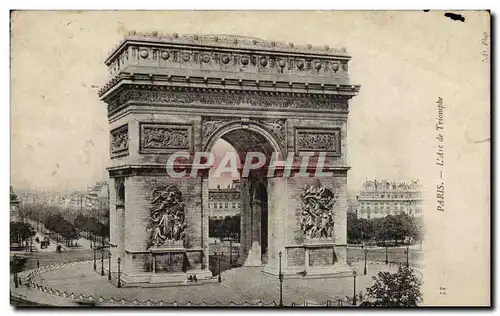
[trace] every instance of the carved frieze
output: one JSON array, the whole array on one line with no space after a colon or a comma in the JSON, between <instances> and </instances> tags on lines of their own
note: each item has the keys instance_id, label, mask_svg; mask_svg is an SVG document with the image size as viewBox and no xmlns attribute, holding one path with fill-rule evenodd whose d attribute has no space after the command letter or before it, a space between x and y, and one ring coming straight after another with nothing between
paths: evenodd
<instances>
[{"instance_id":1,"label":"carved frieze","mask_svg":"<svg viewBox=\"0 0 500 316\"><path fill-rule=\"evenodd\" d=\"M177 246L182 246L184 241L187 224L185 219L186 215L181 191L174 185L158 186L153 190L150 202L150 209L149 228L150 234L148 247Z\"/></svg>"},{"instance_id":2,"label":"carved frieze","mask_svg":"<svg viewBox=\"0 0 500 316\"><path fill-rule=\"evenodd\" d=\"M301 221L300 226L306 240L323 239L332 238L334 230L334 213L333 206L335 202L335 195L331 190L323 186L307 186L301 195L301 199L303 204Z\"/></svg>"},{"instance_id":3,"label":"carved frieze","mask_svg":"<svg viewBox=\"0 0 500 316\"><path fill-rule=\"evenodd\" d=\"M227 107L246 107L265 108L288 109L309 109L313 110L317 109L337 111L346 111L348 107L347 99L336 96L314 95L307 95L287 93L266 94L262 93L237 92L229 93L226 91L193 91L163 90L159 91L155 90L130 90L122 93L118 98L118 102L111 102L108 106L108 114L112 114L121 105L129 101L153 103L183 104L194 105L211 105Z\"/></svg>"},{"instance_id":4,"label":"carved frieze","mask_svg":"<svg viewBox=\"0 0 500 316\"><path fill-rule=\"evenodd\" d=\"M110 140L110 147L111 157L121 156L128 154L129 143L128 130L128 125L124 125L115 129L110 132L111 139Z\"/></svg>"},{"instance_id":5,"label":"carved frieze","mask_svg":"<svg viewBox=\"0 0 500 316\"><path fill-rule=\"evenodd\" d=\"M341 145L340 140L340 129L325 129L303 128L295 128L295 147L297 153L302 152L324 152L328 155L336 156L340 155L340 149Z\"/></svg>"},{"instance_id":6,"label":"carved frieze","mask_svg":"<svg viewBox=\"0 0 500 316\"><path fill-rule=\"evenodd\" d=\"M191 150L193 142L192 139L192 126L190 125L154 123L140 123L140 149L141 153L166 153L178 150Z\"/></svg>"}]
</instances>

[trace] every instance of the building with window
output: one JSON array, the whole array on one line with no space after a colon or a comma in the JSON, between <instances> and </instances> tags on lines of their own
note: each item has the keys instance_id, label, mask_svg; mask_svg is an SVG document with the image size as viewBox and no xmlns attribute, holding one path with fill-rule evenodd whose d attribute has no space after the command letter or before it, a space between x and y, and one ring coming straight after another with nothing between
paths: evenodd
<instances>
[{"instance_id":1,"label":"building with window","mask_svg":"<svg viewBox=\"0 0 500 316\"><path fill-rule=\"evenodd\" d=\"M219 184L216 189L209 189L208 196L209 194L209 212L211 218L216 219L222 219L229 216L234 216L240 214L241 210L240 185L239 181L233 181L233 183L225 188L221 188Z\"/></svg>"},{"instance_id":2,"label":"building with window","mask_svg":"<svg viewBox=\"0 0 500 316\"><path fill-rule=\"evenodd\" d=\"M19 213L19 206L20 202L18 198L17 194L15 194L12 186L10 186L10 222L15 222L20 220Z\"/></svg>"},{"instance_id":3,"label":"building with window","mask_svg":"<svg viewBox=\"0 0 500 316\"><path fill-rule=\"evenodd\" d=\"M357 217L366 219L379 218L391 215L406 214L410 216L422 216L422 188L418 180L407 182L390 182L386 180L373 180L369 181L365 181L361 190L357 198Z\"/></svg>"},{"instance_id":4,"label":"building with window","mask_svg":"<svg viewBox=\"0 0 500 316\"><path fill-rule=\"evenodd\" d=\"M94 185L89 186L83 198L84 215L96 218L99 222L107 223L109 219L107 214L109 209L109 191L108 184L104 181L102 182L98 182Z\"/></svg>"}]
</instances>

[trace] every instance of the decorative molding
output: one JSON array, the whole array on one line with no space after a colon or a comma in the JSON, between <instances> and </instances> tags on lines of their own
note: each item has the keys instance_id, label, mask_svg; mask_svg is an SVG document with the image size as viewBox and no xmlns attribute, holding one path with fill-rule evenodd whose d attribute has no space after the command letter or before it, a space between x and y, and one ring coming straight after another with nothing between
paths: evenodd
<instances>
[{"instance_id":1,"label":"decorative molding","mask_svg":"<svg viewBox=\"0 0 500 316\"><path fill-rule=\"evenodd\" d=\"M141 39L167 41L175 43L194 44L201 44L215 46L237 48L266 49L277 51L282 50L288 52L318 53L323 54L348 56L346 47L332 48L327 45L321 46L312 45L308 44L304 45L297 45L291 42L287 43L282 41L266 40L254 37L220 34L209 34L205 35L191 34L162 34L157 32L145 33L140 33L131 31L126 38L133 39Z\"/></svg>"},{"instance_id":2,"label":"decorative molding","mask_svg":"<svg viewBox=\"0 0 500 316\"><path fill-rule=\"evenodd\" d=\"M202 142L203 146L205 146L211 137L221 126L237 119L229 117L213 117L207 116L209 117L203 117L202 124Z\"/></svg>"},{"instance_id":3,"label":"decorative molding","mask_svg":"<svg viewBox=\"0 0 500 316\"><path fill-rule=\"evenodd\" d=\"M186 217L185 208L182 198L182 192L174 185L158 186L152 192L150 212L150 238L148 242L148 248L154 247L154 248L171 246L176 247L183 246L187 226L185 218Z\"/></svg>"},{"instance_id":4,"label":"decorative molding","mask_svg":"<svg viewBox=\"0 0 500 316\"><path fill-rule=\"evenodd\" d=\"M191 151L193 148L193 142L192 125L184 124L145 123L140 123L140 153L170 153L174 151L183 150Z\"/></svg>"},{"instance_id":5,"label":"decorative molding","mask_svg":"<svg viewBox=\"0 0 500 316\"><path fill-rule=\"evenodd\" d=\"M252 74L264 78L266 74L281 75L288 79L290 75L298 75L309 78L308 82L313 82L319 80L324 83L328 82L343 83L348 77L348 62L351 58L347 53L345 48L335 49L328 46L318 47L310 45L300 46L288 43L233 36L198 36L195 41L192 36L180 36L176 37L165 35L154 36L147 34L140 35L136 34L124 38L118 46L114 48L105 62L108 67L109 76L113 77L125 71L128 66L135 67L139 66L171 69L208 70L222 78L227 72ZM104 93L113 83L109 82L100 90L100 94Z\"/></svg>"},{"instance_id":6,"label":"decorative molding","mask_svg":"<svg viewBox=\"0 0 500 316\"><path fill-rule=\"evenodd\" d=\"M129 151L129 143L128 124L126 124L114 129L110 133L110 148L111 158L117 157L119 156L128 155Z\"/></svg>"},{"instance_id":7,"label":"decorative molding","mask_svg":"<svg viewBox=\"0 0 500 316\"><path fill-rule=\"evenodd\" d=\"M303 193L300 195L303 204L301 221L300 226L302 232L307 240L329 239L334 237L334 221L333 206L335 202L335 195L331 190L323 186L306 186Z\"/></svg>"},{"instance_id":8,"label":"decorative molding","mask_svg":"<svg viewBox=\"0 0 500 316\"><path fill-rule=\"evenodd\" d=\"M167 88L166 90L128 90L121 93L119 97L108 104L108 115L112 115L124 104L128 102L142 102L154 104L195 105L207 105L227 107L249 107L279 109L316 109L336 111L348 111L348 97L344 96L326 95L315 95L284 93L259 93L253 92L216 90L204 91L193 91Z\"/></svg>"},{"instance_id":9,"label":"decorative molding","mask_svg":"<svg viewBox=\"0 0 500 316\"><path fill-rule=\"evenodd\" d=\"M275 138L283 150L286 151L287 147L286 136L287 131L287 127L286 120L284 119L275 119L273 120L258 120L257 122L261 123L268 130L275 136Z\"/></svg>"},{"instance_id":10,"label":"decorative molding","mask_svg":"<svg viewBox=\"0 0 500 316\"><path fill-rule=\"evenodd\" d=\"M340 128L330 129L304 128L302 127L295 127L295 148L297 155L301 152L325 152L327 156L341 156L341 132Z\"/></svg>"},{"instance_id":11,"label":"decorative molding","mask_svg":"<svg viewBox=\"0 0 500 316\"><path fill-rule=\"evenodd\" d=\"M212 49L230 49L234 50L249 49L253 51L281 52L282 53L316 55L333 56L346 58L350 58L345 47L335 48L326 45L322 46L304 45L297 45L291 42L287 43L282 41L266 40L253 37L248 37L232 35L218 35L214 34L210 35L204 35L192 34L180 35L176 33L170 34L162 34L157 32L147 33L140 33L132 31L127 35L109 52L106 62L108 65L112 63L114 59L122 58L119 53L124 45L128 42L138 43L138 45L146 43L159 45L163 44L175 47L181 47L187 45L191 47L196 46L206 46ZM165 60L169 58L162 55ZM132 58L138 57L133 54Z\"/></svg>"}]
</instances>

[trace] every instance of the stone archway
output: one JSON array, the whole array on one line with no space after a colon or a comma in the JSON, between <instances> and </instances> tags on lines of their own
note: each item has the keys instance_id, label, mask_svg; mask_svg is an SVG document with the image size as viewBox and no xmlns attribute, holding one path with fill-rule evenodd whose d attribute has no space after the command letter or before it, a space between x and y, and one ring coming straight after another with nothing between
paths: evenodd
<instances>
[{"instance_id":1,"label":"stone archway","mask_svg":"<svg viewBox=\"0 0 500 316\"><path fill-rule=\"evenodd\" d=\"M110 213L111 230L112 258L122 258L123 280L129 283L149 282L154 283L183 281L190 275L197 275L198 280L212 276L208 268L208 220L206 172L197 177L173 177L167 173L167 164L174 153L208 151L217 139L223 138L233 144L242 157L250 148L267 154L277 152L284 157L291 155L293 163L307 156L311 161L322 160L327 176L314 172L308 177L295 176L301 165L294 164L289 168L294 176L287 178L285 169L279 169L266 180L268 217L267 260L263 271L277 276L279 268L278 252L282 253L282 272L289 275L303 274L338 275L348 271L346 262L347 162L347 124L349 101L361 88L349 82L348 65L350 57L345 50L327 47L300 46L241 37L143 34L130 33L105 61L111 78L98 94L107 105L110 128L110 147L111 165L108 169L110 177L123 182L127 190L123 207L126 213L122 221L116 221L117 212ZM242 195L251 200L255 180L263 176L255 172L243 182ZM116 208L116 188L110 192L111 208ZM194 166L186 162L180 166L188 171Z\"/></svg>"},{"instance_id":2,"label":"stone archway","mask_svg":"<svg viewBox=\"0 0 500 316\"><path fill-rule=\"evenodd\" d=\"M267 182L266 174L261 172L251 172L247 177L242 179L243 184L241 190L241 207L240 250L239 263L244 266L260 266L267 263L268 243L267 225L268 213L273 211L268 209ZM264 154L269 162L273 153L283 156L283 150L279 142L279 138L284 132L284 125L272 125L274 129L269 128L262 120L239 120L232 118L225 120L217 120L218 124L216 129L209 131L214 121L210 118L203 118L203 126L208 135L204 150L208 153L218 139L222 139L229 143L236 150L242 166L247 153L256 151ZM207 200L204 200L204 207L208 208ZM203 179L208 182L208 177ZM278 251L274 249L270 251Z\"/></svg>"}]
</instances>

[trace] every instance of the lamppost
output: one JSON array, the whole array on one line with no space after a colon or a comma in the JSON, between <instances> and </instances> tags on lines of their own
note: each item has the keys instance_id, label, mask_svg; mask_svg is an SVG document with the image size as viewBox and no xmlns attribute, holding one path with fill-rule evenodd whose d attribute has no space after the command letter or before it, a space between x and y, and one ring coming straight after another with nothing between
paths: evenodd
<instances>
[{"instance_id":1,"label":"lamppost","mask_svg":"<svg viewBox=\"0 0 500 316\"><path fill-rule=\"evenodd\" d=\"M17 257L15 254L13 257L13 268L14 272L13 276L14 278L15 287L18 288L18 279L17 268L18 270L17 265Z\"/></svg>"},{"instance_id":2,"label":"lamppost","mask_svg":"<svg viewBox=\"0 0 500 316\"><path fill-rule=\"evenodd\" d=\"M118 282L117 284L118 288L121 288L121 273L120 268L121 258L119 258L117 259L118 267Z\"/></svg>"},{"instance_id":3,"label":"lamppost","mask_svg":"<svg viewBox=\"0 0 500 316\"><path fill-rule=\"evenodd\" d=\"M367 275L367 256L368 250L366 247L364 250L365 257L364 260L364 275Z\"/></svg>"},{"instance_id":4,"label":"lamppost","mask_svg":"<svg viewBox=\"0 0 500 316\"><path fill-rule=\"evenodd\" d=\"M282 253L280 250L279 255L279 273L280 291L280 297L279 306L282 307L283 307L283 297L282 288L283 278L284 278L283 274L281 270L281 263Z\"/></svg>"},{"instance_id":5,"label":"lamppost","mask_svg":"<svg viewBox=\"0 0 500 316\"><path fill-rule=\"evenodd\" d=\"M221 252L218 257L216 253L216 257L218 260L218 282L221 283Z\"/></svg>"},{"instance_id":6,"label":"lamppost","mask_svg":"<svg viewBox=\"0 0 500 316\"><path fill-rule=\"evenodd\" d=\"M409 267L409 245L406 245L406 266Z\"/></svg>"},{"instance_id":7,"label":"lamppost","mask_svg":"<svg viewBox=\"0 0 500 316\"><path fill-rule=\"evenodd\" d=\"M96 253L95 240L94 243L93 249L94 253L94 264L93 266L95 272L96 270Z\"/></svg>"},{"instance_id":8,"label":"lamppost","mask_svg":"<svg viewBox=\"0 0 500 316\"><path fill-rule=\"evenodd\" d=\"M388 262L388 250L387 241L385 241L385 256L386 254L385 259L385 263L387 266Z\"/></svg>"},{"instance_id":9,"label":"lamppost","mask_svg":"<svg viewBox=\"0 0 500 316\"><path fill-rule=\"evenodd\" d=\"M356 282L357 272L355 271L353 271L353 281L354 285L353 296L353 305L357 305L356 298Z\"/></svg>"},{"instance_id":10,"label":"lamppost","mask_svg":"<svg viewBox=\"0 0 500 316\"><path fill-rule=\"evenodd\" d=\"M101 250L101 276L104 276L104 245L102 245Z\"/></svg>"},{"instance_id":11,"label":"lamppost","mask_svg":"<svg viewBox=\"0 0 500 316\"><path fill-rule=\"evenodd\" d=\"M230 263L232 266L232 240L230 240Z\"/></svg>"},{"instance_id":12,"label":"lamppost","mask_svg":"<svg viewBox=\"0 0 500 316\"><path fill-rule=\"evenodd\" d=\"M108 280L111 281L111 252L109 252L108 257L108 266L109 264L108 271Z\"/></svg>"}]
</instances>

